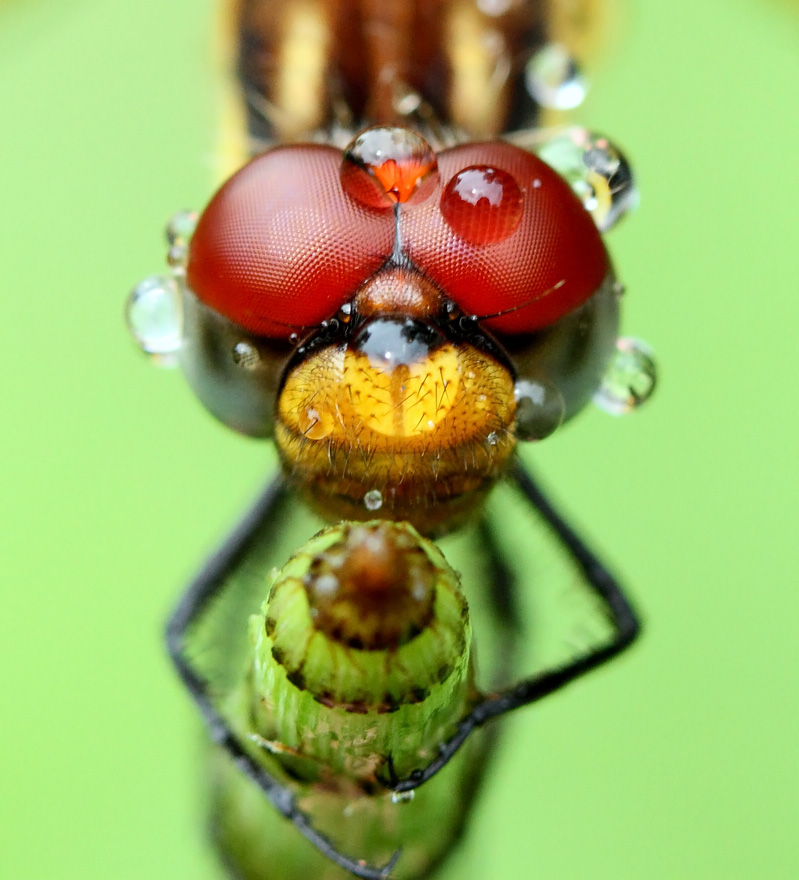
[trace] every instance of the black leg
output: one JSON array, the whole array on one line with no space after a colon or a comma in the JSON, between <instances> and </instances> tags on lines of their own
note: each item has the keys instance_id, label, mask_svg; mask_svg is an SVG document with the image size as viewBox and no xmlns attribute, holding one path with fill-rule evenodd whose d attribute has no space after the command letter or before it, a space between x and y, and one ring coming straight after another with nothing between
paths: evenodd
<instances>
[{"instance_id":1,"label":"black leg","mask_svg":"<svg viewBox=\"0 0 799 880\"><path fill-rule=\"evenodd\" d=\"M259 526L267 519L276 517L286 496L285 480L280 475L269 486L266 491L218 553L212 557L180 600L167 625L166 640L168 652L181 679L199 708L212 740L229 754L241 772L258 785L275 808L294 824L298 831L329 859L356 876L370 880L385 880L395 865L399 852L382 868L373 867L339 852L330 840L314 829L307 815L296 807L292 790L277 780L251 757L214 705L209 693L208 683L193 669L185 654L185 635L219 590L226 576L246 552Z\"/></svg>"},{"instance_id":2,"label":"black leg","mask_svg":"<svg viewBox=\"0 0 799 880\"><path fill-rule=\"evenodd\" d=\"M489 568L490 586L490 609L493 627L501 634L502 648L496 669L492 671L492 687L499 687L508 680L517 668L517 663L523 632L522 619L518 602L518 590L515 576L506 563L498 547L490 521L484 518L480 524L479 532Z\"/></svg>"},{"instance_id":3,"label":"black leg","mask_svg":"<svg viewBox=\"0 0 799 880\"><path fill-rule=\"evenodd\" d=\"M567 663L528 678L500 692L483 696L466 717L461 721L455 734L441 746L439 756L426 767L415 771L407 778L395 784L394 789L399 792L412 790L430 779L451 759L472 731L492 719L545 697L618 655L634 641L640 630L640 622L617 581L564 520L517 460L511 476L521 492L547 523L563 547L583 573L586 583L602 603L605 613L613 628L613 637L603 645Z\"/></svg>"}]
</instances>

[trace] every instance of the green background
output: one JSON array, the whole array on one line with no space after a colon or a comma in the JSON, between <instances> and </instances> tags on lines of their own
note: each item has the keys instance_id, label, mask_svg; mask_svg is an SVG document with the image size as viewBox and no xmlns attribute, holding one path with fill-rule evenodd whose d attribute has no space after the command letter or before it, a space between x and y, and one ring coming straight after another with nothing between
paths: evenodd
<instances>
[{"instance_id":1,"label":"green background","mask_svg":"<svg viewBox=\"0 0 799 880\"><path fill-rule=\"evenodd\" d=\"M636 166L643 197L639 210L608 241L627 290L624 330L649 340L659 356L663 379L655 400L641 414L619 421L593 411L536 451L548 481L580 524L623 574L648 621L646 637L630 656L509 722L504 749L466 845L447 877L605 879L799 877L799 715L797 705L797 324L797 23L796 4L753 0L651 0L629 6L619 38L600 67L580 118L622 143ZM211 15L209 0L138 0L134 3L3 0L0 4L0 274L2 532L0 634L0 876L5 880L146 880L217 877L201 836L200 740L192 708L171 674L159 640L162 621L184 582L260 485L273 459L267 447L232 436L200 411L178 374L153 370L134 352L121 323L122 302L130 285L163 267L162 223L175 209L203 204L211 191L214 166L216 76L207 63Z\"/></svg>"}]
</instances>

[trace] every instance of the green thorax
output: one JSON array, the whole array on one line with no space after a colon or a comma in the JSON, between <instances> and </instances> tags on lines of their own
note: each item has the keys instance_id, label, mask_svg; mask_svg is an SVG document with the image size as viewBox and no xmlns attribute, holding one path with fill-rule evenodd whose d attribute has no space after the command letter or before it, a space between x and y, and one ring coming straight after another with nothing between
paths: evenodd
<instances>
[{"instance_id":1,"label":"green thorax","mask_svg":"<svg viewBox=\"0 0 799 880\"><path fill-rule=\"evenodd\" d=\"M391 760L396 774L403 776L420 765L463 715L469 689L468 677L471 634L466 603L456 577L435 546L421 540L408 524L390 525L383 523L345 524L314 537L277 575L261 616L252 617L250 634L254 652L250 694L253 732L325 767L326 773L369 781Z\"/></svg>"},{"instance_id":2,"label":"green thorax","mask_svg":"<svg viewBox=\"0 0 799 880\"><path fill-rule=\"evenodd\" d=\"M422 878L455 844L471 797L484 744L478 736L442 773L420 788L410 802L395 802L388 787L394 776L401 777L428 763L468 709L472 695L471 624L459 581L439 550L406 523L344 523L315 535L274 577L261 614L250 617L251 662L243 682L231 696L226 711L258 760L295 789L298 804L311 816L313 823L345 852L374 864L384 863L398 847L404 852L392 877ZM347 876L304 841L223 755L215 760L215 831L222 854L245 880L284 880Z\"/></svg>"}]
</instances>

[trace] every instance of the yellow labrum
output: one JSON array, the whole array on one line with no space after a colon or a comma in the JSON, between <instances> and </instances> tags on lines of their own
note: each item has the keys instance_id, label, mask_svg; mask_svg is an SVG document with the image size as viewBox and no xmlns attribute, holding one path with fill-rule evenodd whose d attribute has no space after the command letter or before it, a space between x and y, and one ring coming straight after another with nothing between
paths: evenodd
<instances>
[{"instance_id":1,"label":"yellow labrum","mask_svg":"<svg viewBox=\"0 0 799 880\"><path fill-rule=\"evenodd\" d=\"M357 342L325 347L302 360L288 375L279 399L276 441L287 472L322 513L331 519L404 518L428 535L446 531L463 521L498 477L515 445L512 429L515 412L512 377L507 369L490 355L466 343L453 343L440 338L420 341L405 326L376 329L368 345Z\"/></svg>"},{"instance_id":2,"label":"yellow labrum","mask_svg":"<svg viewBox=\"0 0 799 880\"><path fill-rule=\"evenodd\" d=\"M375 436L370 440L378 447L389 448L397 438L424 438L442 424L462 400L474 378L461 377L459 352L450 344L431 352L424 362L398 366L389 372L381 365L374 366L366 355L351 349L327 351L331 360L330 367L339 377L328 395L315 395L309 404L303 391L295 408L298 429L310 439L321 439L337 432L360 433L365 429ZM475 395L474 422L481 421L480 409L485 409L488 399L485 394ZM285 392L280 402L287 407L291 405ZM340 394L339 383L346 388L347 396ZM460 430L468 430L470 426L466 424ZM292 392L298 387L292 382Z\"/></svg>"}]
</instances>

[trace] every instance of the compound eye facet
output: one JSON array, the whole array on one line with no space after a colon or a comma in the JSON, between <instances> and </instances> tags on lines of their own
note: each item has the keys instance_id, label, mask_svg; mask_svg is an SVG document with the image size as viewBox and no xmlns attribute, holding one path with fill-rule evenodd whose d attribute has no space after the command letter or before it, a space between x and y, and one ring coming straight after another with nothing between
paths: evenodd
<instances>
[{"instance_id":1,"label":"compound eye facet","mask_svg":"<svg viewBox=\"0 0 799 880\"><path fill-rule=\"evenodd\" d=\"M394 243L394 218L390 207L378 209L357 202L345 195L340 181L341 151L323 145L294 145L273 149L255 158L235 175L215 195L200 218L190 244L186 273L188 286L203 303L251 333L285 340L298 330L318 324L332 315L351 297L355 289L384 263Z\"/></svg>"},{"instance_id":2,"label":"compound eye facet","mask_svg":"<svg viewBox=\"0 0 799 880\"><path fill-rule=\"evenodd\" d=\"M581 305L599 289L610 268L604 244L589 213L564 179L533 153L504 142L462 145L438 154L442 188L440 197L402 212L403 245L408 257L466 313L480 317L489 328L500 334L528 334L549 325Z\"/></svg>"}]
</instances>

